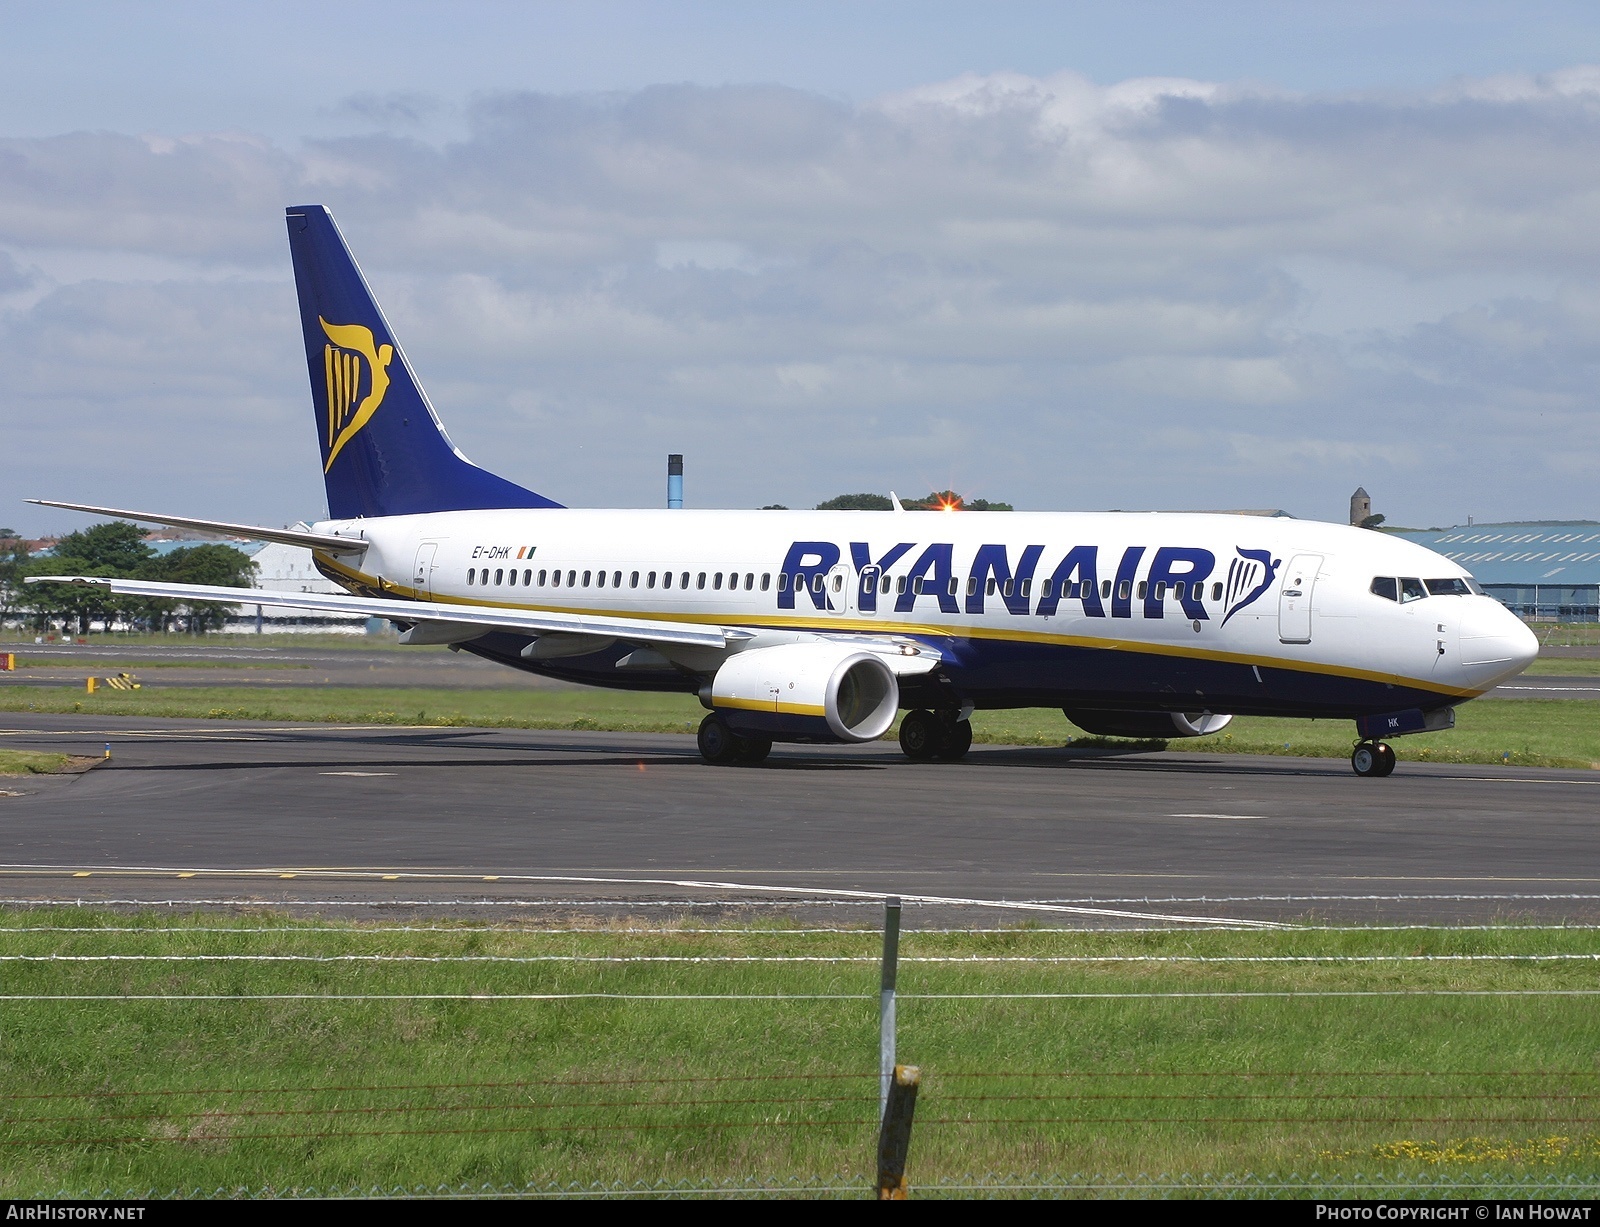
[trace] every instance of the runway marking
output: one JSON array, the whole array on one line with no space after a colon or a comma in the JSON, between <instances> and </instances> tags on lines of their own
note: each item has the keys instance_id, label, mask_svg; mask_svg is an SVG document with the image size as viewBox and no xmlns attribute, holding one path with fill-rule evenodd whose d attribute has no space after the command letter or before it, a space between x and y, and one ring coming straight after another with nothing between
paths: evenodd
<instances>
[{"instance_id":1,"label":"runway marking","mask_svg":"<svg viewBox=\"0 0 1600 1227\"><path fill-rule=\"evenodd\" d=\"M1267 816L1261 815L1228 814L1218 813L1177 813L1168 816L1176 818L1215 819L1230 820L1267 820Z\"/></svg>"},{"instance_id":2,"label":"runway marking","mask_svg":"<svg viewBox=\"0 0 1600 1227\"><path fill-rule=\"evenodd\" d=\"M390 777L398 774L394 772L377 772L350 770L344 771L326 771L317 773L322 776L332 776L366 778L383 777Z\"/></svg>"},{"instance_id":3,"label":"runway marking","mask_svg":"<svg viewBox=\"0 0 1600 1227\"><path fill-rule=\"evenodd\" d=\"M876 903L898 896L902 901L930 905L955 906L1092 915L1111 918L1159 921L1182 924L1229 925L1254 929L1279 929L1291 926L1274 921L1134 912L1073 904L967 898L886 891L872 891L755 884L696 879L614 878L573 875L517 875L500 875L502 880L518 883L561 883L630 886L649 885L715 891L732 891L783 896L806 895ZM308 870L295 872L265 869L191 870L209 876L298 878L303 873L313 876L335 876L357 880L390 880L375 871ZM473 878L483 880L483 876L420 871L397 874L392 880L406 879L452 881ZM173 867L131 867L109 871L126 877L135 874L172 874L180 871Z\"/></svg>"},{"instance_id":4,"label":"runway marking","mask_svg":"<svg viewBox=\"0 0 1600 1227\"><path fill-rule=\"evenodd\" d=\"M356 926L289 925L252 927L181 925L156 927L126 926L0 926L0 934L122 934L183 936L193 934L275 935L280 936L340 934L353 937L416 933L485 936L578 936L637 937L707 935L770 938L846 936L880 941L881 933L878 928L858 926L848 928L821 926L754 930L731 926L710 928L633 926L622 928L518 926L487 923L446 925ZM1437 923L1404 925L1307 925L1298 930L1308 933L1467 932L1521 933L1590 932L1600 930L1600 924L1551 924L1461 925ZM1088 933L1171 933L1172 929L1126 927L1099 929L1080 927L997 928L901 928L902 935L1004 935L1010 937L1077 935ZM1332 958L1423 958L1459 956L1325 956Z\"/></svg>"}]
</instances>

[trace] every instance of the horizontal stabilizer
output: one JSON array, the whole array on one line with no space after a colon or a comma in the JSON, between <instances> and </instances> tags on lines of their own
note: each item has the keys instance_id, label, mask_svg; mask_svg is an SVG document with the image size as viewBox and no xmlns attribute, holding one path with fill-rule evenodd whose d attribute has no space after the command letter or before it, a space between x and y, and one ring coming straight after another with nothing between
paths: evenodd
<instances>
[{"instance_id":1,"label":"horizontal stabilizer","mask_svg":"<svg viewBox=\"0 0 1600 1227\"><path fill-rule=\"evenodd\" d=\"M104 587L116 594L185 601L210 601L349 613L409 623L469 625L485 634L496 631L537 634L558 633L602 636L640 642L726 648L730 640L748 638L748 632L681 623L543 611L514 610L489 606L420 602L348 595L289 592L97 577L44 576L27 578L26 583L72 583Z\"/></svg>"},{"instance_id":2,"label":"horizontal stabilizer","mask_svg":"<svg viewBox=\"0 0 1600 1227\"><path fill-rule=\"evenodd\" d=\"M367 543L362 540L301 530L275 529L225 522L141 512L41 499L28 499L28 503L113 517L119 519L215 533L221 535L295 545L334 554L358 554L366 551Z\"/></svg>"}]
</instances>

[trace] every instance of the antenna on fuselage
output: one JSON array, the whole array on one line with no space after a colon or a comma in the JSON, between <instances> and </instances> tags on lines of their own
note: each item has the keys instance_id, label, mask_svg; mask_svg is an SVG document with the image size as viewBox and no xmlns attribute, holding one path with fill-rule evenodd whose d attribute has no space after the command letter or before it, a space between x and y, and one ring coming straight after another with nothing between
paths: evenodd
<instances>
[{"instance_id":1,"label":"antenna on fuselage","mask_svg":"<svg viewBox=\"0 0 1600 1227\"><path fill-rule=\"evenodd\" d=\"M681 509L683 505L683 454L669 454L667 462L667 508L672 509Z\"/></svg>"}]
</instances>

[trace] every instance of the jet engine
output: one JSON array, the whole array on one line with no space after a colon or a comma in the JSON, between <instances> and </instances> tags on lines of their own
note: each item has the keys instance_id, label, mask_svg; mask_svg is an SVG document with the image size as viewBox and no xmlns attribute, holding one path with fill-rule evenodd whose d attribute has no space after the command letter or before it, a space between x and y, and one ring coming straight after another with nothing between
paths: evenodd
<instances>
[{"instance_id":1,"label":"jet engine","mask_svg":"<svg viewBox=\"0 0 1600 1227\"><path fill-rule=\"evenodd\" d=\"M1098 709L1064 708L1063 713L1071 722L1088 733L1104 736L1169 739L1204 736L1219 732L1230 723L1232 716L1215 714L1209 711L1189 712L1130 712Z\"/></svg>"},{"instance_id":2,"label":"jet engine","mask_svg":"<svg viewBox=\"0 0 1600 1227\"><path fill-rule=\"evenodd\" d=\"M896 675L878 655L844 645L820 642L777 645L738 652L719 667L705 698L735 732L781 740L863 742L877 739L890 728L900 703Z\"/></svg>"}]
</instances>

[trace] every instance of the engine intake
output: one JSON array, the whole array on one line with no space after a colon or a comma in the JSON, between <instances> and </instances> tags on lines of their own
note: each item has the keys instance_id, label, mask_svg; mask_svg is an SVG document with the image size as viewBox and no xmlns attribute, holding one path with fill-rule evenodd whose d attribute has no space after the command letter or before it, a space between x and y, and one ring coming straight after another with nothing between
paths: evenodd
<instances>
[{"instance_id":1,"label":"engine intake","mask_svg":"<svg viewBox=\"0 0 1600 1227\"><path fill-rule=\"evenodd\" d=\"M888 665L873 653L826 643L803 643L751 649L734 655L721 665L711 684L709 702L736 732L757 734L779 740L866 742L882 736L892 724L899 705L898 681Z\"/></svg>"},{"instance_id":2,"label":"engine intake","mask_svg":"<svg viewBox=\"0 0 1600 1227\"><path fill-rule=\"evenodd\" d=\"M1063 713L1071 722L1088 733L1104 736L1171 739L1204 736L1218 733L1230 723L1232 716L1203 711L1190 713L1176 712L1130 712L1100 709L1064 708Z\"/></svg>"}]
</instances>

